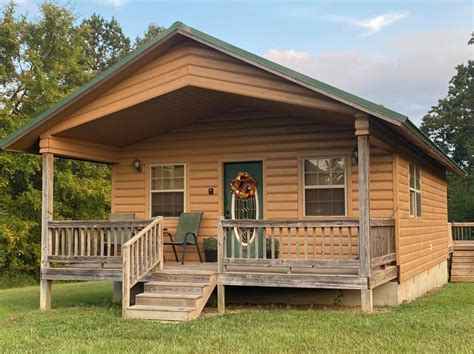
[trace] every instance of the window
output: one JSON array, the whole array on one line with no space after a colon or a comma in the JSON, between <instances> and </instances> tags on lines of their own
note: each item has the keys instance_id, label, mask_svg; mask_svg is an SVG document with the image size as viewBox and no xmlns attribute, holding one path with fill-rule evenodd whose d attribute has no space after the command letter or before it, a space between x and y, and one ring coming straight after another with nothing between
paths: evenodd
<instances>
[{"instance_id":1,"label":"window","mask_svg":"<svg viewBox=\"0 0 474 354\"><path fill-rule=\"evenodd\" d=\"M345 197L345 159L342 157L333 157L329 158L310 158L304 159L303 165L304 191L304 216L343 216L346 214Z\"/></svg>"},{"instance_id":2,"label":"window","mask_svg":"<svg viewBox=\"0 0 474 354\"><path fill-rule=\"evenodd\" d=\"M151 167L151 211L152 217L159 216L179 216L184 210L185 177L185 166L181 164L182 165L156 165Z\"/></svg>"},{"instance_id":3,"label":"window","mask_svg":"<svg viewBox=\"0 0 474 354\"><path fill-rule=\"evenodd\" d=\"M421 217L421 196L420 173L420 168L414 164L410 163L409 168L409 182L410 204L410 216L417 217Z\"/></svg>"}]
</instances>

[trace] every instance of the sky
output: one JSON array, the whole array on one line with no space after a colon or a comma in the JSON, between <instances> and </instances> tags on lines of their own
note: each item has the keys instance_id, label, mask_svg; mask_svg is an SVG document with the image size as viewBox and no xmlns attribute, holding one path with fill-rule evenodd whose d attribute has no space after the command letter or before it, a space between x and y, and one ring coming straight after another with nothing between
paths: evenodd
<instances>
[{"instance_id":1,"label":"sky","mask_svg":"<svg viewBox=\"0 0 474 354\"><path fill-rule=\"evenodd\" d=\"M455 73L455 66L474 58L474 46L466 45L474 28L474 7L471 1L446 0L376 1L269 1L202 1L100 0L55 1L73 8L79 19L88 17L95 12L106 18L116 17L128 37L134 38L144 32L150 22L167 27L176 21L180 21L216 37L337 87L404 114L419 125L422 118L439 99L446 96L450 79ZM38 0L17 0L19 11L33 18L38 16Z\"/></svg>"}]
</instances>

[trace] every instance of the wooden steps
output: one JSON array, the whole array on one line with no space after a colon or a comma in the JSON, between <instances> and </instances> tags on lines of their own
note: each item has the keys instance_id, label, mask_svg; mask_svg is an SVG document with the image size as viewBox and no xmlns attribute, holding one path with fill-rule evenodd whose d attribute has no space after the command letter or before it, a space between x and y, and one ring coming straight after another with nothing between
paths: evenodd
<instances>
[{"instance_id":1,"label":"wooden steps","mask_svg":"<svg viewBox=\"0 0 474 354\"><path fill-rule=\"evenodd\" d=\"M474 242L464 241L456 241L453 247L453 252L451 268L451 282L474 282Z\"/></svg>"},{"instance_id":2,"label":"wooden steps","mask_svg":"<svg viewBox=\"0 0 474 354\"><path fill-rule=\"evenodd\" d=\"M217 283L217 272L204 270L180 269L166 269L162 271L153 273L150 281L144 284L144 292L136 296L135 305L129 307L127 311L127 317L132 318L136 318L167 321L185 321L194 319L198 317L207 302Z\"/></svg>"}]
</instances>

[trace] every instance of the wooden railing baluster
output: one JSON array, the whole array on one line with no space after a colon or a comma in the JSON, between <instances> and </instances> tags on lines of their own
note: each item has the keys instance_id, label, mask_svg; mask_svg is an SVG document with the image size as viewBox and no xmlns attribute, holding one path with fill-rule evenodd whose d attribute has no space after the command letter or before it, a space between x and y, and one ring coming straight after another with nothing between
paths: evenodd
<instances>
[{"instance_id":1,"label":"wooden railing baluster","mask_svg":"<svg viewBox=\"0 0 474 354\"><path fill-rule=\"evenodd\" d=\"M53 237L54 229L49 228L48 233L48 255L54 254L53 253Z\"/></svg>"},{"instance_id":2,"label":"wooden railing baluster","mask_svg":"<svg viewBox=\"0 0 474 354\"><path fill-rule=\"evenodd\" d=\"M54 234L55 240L54 253L55 255L59 255L59 239L58 232L60 232L60 229L56 229Z\"/></svg>"},{"instance_id":3,"label":"wooden railing baluster","mask_svg":"<svg viewBox=\"0 0 474 354\"><path fill-rule=\"evenodd\" d=\"M271 227L271 259L275 259L275 238L274 227ZM266 251L266 240L265 242L265 253Z\"/></svg>"},{"instance_id":4,"label":"wooden railing baluster","mask_svg":"<svg viewBox=\"0 0 474 354\"><path fill-rule=\"evenodd\" d=\"M322 227L321 230L322 234L321 239L322 245L321 243L322 251L322 258L325 258L326 251L325 246L325 227Z\"/></svg>"},{"instance_id":5,"label":"wooden railing baluster","mask_svg":"<svg viewBox=\"0 0 474 354\"><path fill-rule=\"evenodd\" d=\"M233 238L231 233L234 231L232 229L224 228L223 232L224 232L225 239L230 232L231 236L229 241L227 242L230 242L231 253L230 257L233 258L235 257L235 242L234 238ZM227 245L224 245L225 249L227 249Z\"/></svg>"},{"instance_id":6,"label":"wooden railing baluster","mask_svg":"<svg viewBox=\"0 0 474 354\"><path fill-rule=\"evenodd\" d=\"M330 230L330 253L332 259L334 256L334 229L331 225Z\"/></svg>"},{"instance_id":7,"label":"wooden railing baluster","mask_svg":"<svg viewBox=\"0 0 474 354\"><path fill-rule=\"evenodd\" d=\"M282 237L283 229L282 227L277 228L279 229L279 248L281 253L283 253L283 245L282 241L283 235Z\"/></svg>"},{"instance_id":8,"label":"wooden railing baluster","mask_svg":"<svg viewBox=\"0 0 474 354\"><path fill-rule=\"evenodd\" d=\"M342 227L340 227L338 228L339 236L339 258L342 258L343 257L343 253L342 236Z\"/></svg>"},{"instance_id":9,"label":"wooden railing baluster","mask_svg":"<svg viewBox=\"0 0 474 354\"><path fill-rule=\"evenodd\" d=\"M296 243L296 258L299 258L300 256L300 236L299 227L296 227L295 233Z\"/></svg>"},{"instance_id":10,"label":"wooden railing baluster","mask_svg":"<svg viewBox=\"0 0 474 354\"><path fill-rule=\"evenodd\" d=\"M291 258L291 228L288 227L287 229L288 233L287 235L288 241L288 258Z\"/></svg>"},{"instance_id":11,"label":"wooden railing baluster","mask_svg":"<svg viewBox=\"0 0 474 354\"><path fill-rule=\"evenodd\" d=\"M348 227L348 251L349 257L352 257L352 228L350 227Z\"/></svg>"},{"instance_id":12,"label":"wooden railing baluster","mask_svg":"<svg viewBox=\"0 0 474 354\"><path fill-rule=\"evenodd\" d=\"M305 225L304 230L304 259L307 260L308 258L308 254L307 250L308 246L307 237L307 228Z\"/></svg>"},{"instance_id":13,"label":"wooden railing baluster","mask_svg":"<svg viewBox=\"0 0 474 354\"><path fill-rule=\"evenodd\" d=\"M259 234L261 230L261 229L257 227L257 228L253 229L255 230L250 232L252 232L252 235L255 231L255 238L253 242L255 245L255 251L254 258L258 259L259 257ZM248 245L251 245L252 242L249 241L252 239L248 239L247 242ZM263 233L263 228L262 231Z\"/></svg>"},{"instance_id":14,"label":"wooden railing baluster","mask_svg":"<svg viewBox=\"0 0 474 354\"><path fill-rule=\"evenodd\" d=\"M84 228L82 227L81 226L79 230L80 234L79 233L80 250L79 255L81 256L85 256L85 245Z\"/></svg>"},{"instance_id":15,"label":"wooden railing baluster","mask_svg":"<svg viewBox=\"0 0 474 354\"><path fill-rule=\"evenodd\" d=\"M242 239L240 236L238 240L239 244L239 258L242 258L243 256L243 244ZM236 232L235 229L231 229L231 232ZM231 237L232 238L232 242L234 242L233 238L233 234Z\"/></svg>"},{"instance_id":16,"label":"wooden railing baluster","mask_svg":"<svg viewBox=\"0 0 474 354\"><path fill-rule=\"evenodd\" d=\"M99 252L100 256L104 256L104 234L105 232L103 228L100 228L99 231Z\"/></svg>"}]
</instances>

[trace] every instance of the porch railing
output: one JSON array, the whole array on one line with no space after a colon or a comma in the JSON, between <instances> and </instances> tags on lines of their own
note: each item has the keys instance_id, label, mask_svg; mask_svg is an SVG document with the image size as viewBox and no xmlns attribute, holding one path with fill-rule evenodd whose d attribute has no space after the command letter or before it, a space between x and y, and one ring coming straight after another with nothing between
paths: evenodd
<instances>
[{"instance_id":1,"label":"porch railing","mask_svg":"<svg viewBox=\"0 0 474 354\"><path fill-rule=\"evenodd\" d=\"M451 225L452 237L453 241L474 241L474 222L453 222L449 225Z\"/></svg>"},{"instance_id":2,"label":"porch railing","mask_svg":"<svg viewBox=\"0 0 474 354\"><path fill-rule=\"evenodd\" d=\"M264 267L268 269L272 267L284 267L287 272L292 272L296 270L306 272L320 268L359 269L359 223L357 219L340 221L336 220L320 221L296 220L285 221L277 220L230 220L221 218L218 222L218 262L219 272L225 272L230 266L241 267ZM372 265L379 265L395 260L395 237L393 220L375 220L371 220L371 249Z\"/></svg>"},{"instance_id":3,"label":"porch railing","mask_svg":"<svg viewBox=\"0 0 474 354\"><path fill-rule=\"evenodd\" d=\"M122 246L123 269L122 272L122 312L125 317L130 304L130 290L137 282L155 268L163 270L163 217L158 217Z\"/></svg>"},{"instance_id":4,"label":"porch railing","mask_svg":"<svg viewBox=\"0 0 474 354\"><path fill-rule=\"evenodd\" d=\"M78 263L96 263L100 264L107 263L121 263L121 249L122 245L152 222L152 220L139 220L135 221L50 221L48 224L48 232L49 242L47 262L52 263L61 263L65 264Z\"/></svg>"},{"instance_id":5,"label":"porch railing","mask_svg":"<svg viewBox=\"0 0 474 354\"><path fill-rule=\"evenodd\" d=\"M396 261L395 221L392 219L371 219L370 246L371 267L374 268L378 267L379 268Z\"/></svg>"}]
</instances>

